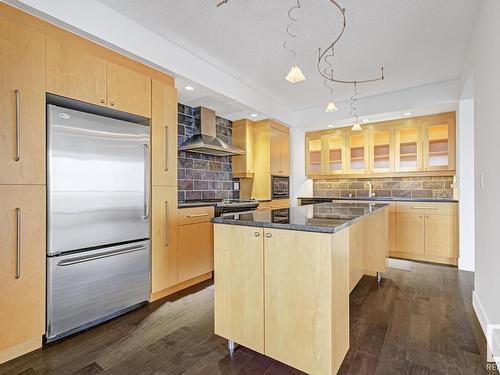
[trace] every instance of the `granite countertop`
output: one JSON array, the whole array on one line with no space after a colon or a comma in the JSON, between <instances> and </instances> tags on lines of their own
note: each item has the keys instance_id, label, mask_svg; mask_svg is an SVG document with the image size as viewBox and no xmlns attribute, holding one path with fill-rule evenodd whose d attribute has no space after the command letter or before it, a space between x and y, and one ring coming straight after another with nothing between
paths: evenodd
<instances>
[{"instance_id":1,"label":"granite countertop","mask_svg":"<svg viewBox=\"0 0 500 375\"><path fill-rule=\"evenodd\" d=\"M435 203L443 202L447 203L454 202L458 202L458 200L445 198L428 198L406 197L379 197L333 197L298 197L298 199L312 199L327 202L343 200L364 201L376 201L413 202L437 202Z\"/></svg>"},{"instance_id":2,"label":"granite countertop","mask_svg":"<svg viewBox=\"0 0 500 375\"><path fill-rule=\"evenodd\" d=\"M215 206L223 200L221 199L217 200L194 200L188 201L190 200L184 201L178 201L178 208L182 209L182 208L203 207ZM257 200L260 202L267 202L272 200Z\"/></svg>"},{"instance_id":3,"label":"granite countertop","mask_svg":"<svg viewBox=\"0 0 500 375\"><path fill-rule=\"evenodd\" d=\"M370 214L382 208L387 206L387 204L379 203L368 203L340 202L327 202L304 206L279 209L273 209L257 211L251 213L212 218L212 222L218 224L240 225L257 227L325 233L335 233L355 223Z\"/></svg>"}]
</instances>

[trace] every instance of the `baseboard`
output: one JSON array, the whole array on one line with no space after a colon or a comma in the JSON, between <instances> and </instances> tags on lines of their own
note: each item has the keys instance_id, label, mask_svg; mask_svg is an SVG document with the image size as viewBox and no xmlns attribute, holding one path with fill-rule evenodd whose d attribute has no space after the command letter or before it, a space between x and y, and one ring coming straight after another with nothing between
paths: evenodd
<instances>
[{"instance_id":1,"label":"baseboard","mask_svg":"<svg viewBox=\"0 0 500 375\"><path fill-rule=\"evenodd\" d=\"M197 284L207 280L211 279L213 275L213 272L209 272L204 274L170 287L151 293L150 296L149 302L153 302L157 300L165 297Z\"/></svg>"},{"instance_id":2,"label":"baseboard","mask_svg":"<svg viewBox=\"0 0 500 375\"><path fill-rule=\"evenodd\" d=\"M474 264L470 264L472 263L470 261L466 261L461 258L459 258L458 261L458 267L460 270L474 272L475 270Z\"/></svg>"},{"instance_id":3,"label":"baseboard","mask_svg":"<svg viewBox=\"0 0 500 375\"><path fill-rule=\"evenodd\" d=\"M38 349L42 347L42 336L27 341L0 351L0 364L23 355L32 351Z\"/></svg>"},{"instance_id":4,"label":"baseboard","mask_svg":"<svg viewBox=\"0 0 500 375\"><path fill-rule=\"evenodd\" d=\"M473 308L481 326L484 335L487 336L487 327L490 323L491 324L489 319L479 298L476 292L477 291L473 291L472 300ZM497 369L497 370L500 374L500 361L496 361Z\"/></svg>"}]
</instances>

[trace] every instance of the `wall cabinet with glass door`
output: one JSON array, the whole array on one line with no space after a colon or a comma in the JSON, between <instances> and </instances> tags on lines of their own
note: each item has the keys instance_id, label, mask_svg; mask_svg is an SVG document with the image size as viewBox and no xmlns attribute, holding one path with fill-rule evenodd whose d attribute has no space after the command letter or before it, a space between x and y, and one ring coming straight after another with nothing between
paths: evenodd
<instances>
[{"instance_id":1,"label":"wall cabinet with glass door","mask_svg":"<svg viewBox=\"0 0 500 375\"><path fill-rule=\"evenodd\" d=\"M323 174L322 159L322 140L320 135L306 138L306 175L310 176L319 175Z\"/></svg>"},{"instance_id":2,"label":"wall cabinet with glass door","mask_svg":"<svg viewBox=\"0 0 500 375\"><path fill-rule=\"evenodd\" d=\"M346 157L348 173L361 174L369 173L370 168L369 161L369 134L368 130L356 131L346 130L346 143L347 153Z\"/></svg>"},{"instance_id":3,"label":"wall cabinet with glass door","mask_svg":"<svg viewBox=\"0 0 500 375\"><path fill-rule=\"evenodd\" d=\"M442 115L432 118L424 122L422 127L423 137L423 169L426 171L455 170L455 115L447 113Z\"/></svg>"},{"instance_id":4,"label":"wall cabinet with glass door","mask_svg":"<svg viewBox=\"0 0 500 375\"><path fill-rule=\"evenodd\" d=\"M421 126L418 124L411 121L408 123L406 122L401 125L397 125L395 128L395 172L406 171L422 171L422 151Z\"/></svg>"},{"instance_id":5,"label":"wall cabinet with glass door","mask_svg":"<svg viewBox=\"0 0 500 375\"><path fill-rule=\"evenodd\" d=\"M345 133L344 129L341 129L322 136L323 150L325 150L324 159L325 170L326 174L344 174L347 170L347 165L345 156L346 150Z\"/></svg>"},{"instance_id":6,"label":"wall cabinet with glass door","mask_svg":"<svg viewBox=\"0 0 500 375\"><path fill-rule=\"evenodd\" d=\"M394 128L390 126L375 126L371 129L370 136L370 170L372 174L383 173L390 173L394 172Z\"/></svg>"}]
</instances>

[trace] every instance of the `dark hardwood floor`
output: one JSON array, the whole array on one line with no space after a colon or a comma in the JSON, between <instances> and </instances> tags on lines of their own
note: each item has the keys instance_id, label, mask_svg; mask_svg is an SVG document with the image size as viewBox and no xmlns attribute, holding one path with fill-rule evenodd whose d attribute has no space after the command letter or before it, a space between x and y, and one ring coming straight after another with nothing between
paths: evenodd
<instances>
[{"instance_id":1,"label":"dark hardwood floor","mask_svg":"<svg viewBox=\"0 0 500 375\"><path fill-rule=\"evenodd\" d=\"M473 274L442 266L414 263L411 271L390 269L379 289L373 277L364 277L352 293L350 299L351 328L351 347L340 369L340 374L485 374L486 342L472 308L471 297L473 286ZM225 340L213 334L213 285L209 281L173 296L145 306L124 316L11 361L0 366L0 374L267 374L300 374L300 372L242 347L238 348L232 358L228 356Z\"/></svg>"}]
</instances>

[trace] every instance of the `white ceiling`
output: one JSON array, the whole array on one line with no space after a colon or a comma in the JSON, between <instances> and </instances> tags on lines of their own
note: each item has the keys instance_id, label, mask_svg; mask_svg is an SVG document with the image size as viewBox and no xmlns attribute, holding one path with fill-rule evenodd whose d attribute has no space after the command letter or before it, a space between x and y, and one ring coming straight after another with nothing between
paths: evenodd
<instances>
[{"instance_id":1,"label":"white ceiling","mask_svg":"<svg viewBox=\"0 0 500 375\"><path fill-rule=\"evenodd\" d=\"M340 19L328 0L301 0L302 8L293 13L301 20L292 27L298 38L291 42L297 52L297 60L308 80L293 86L283 79L292 63L292 58L282 47L288 22L287 12L295 0L231 0L224 6L216 9L216 0L98 0L116 11L142 25L164 38L189 51L293 111L298 111L324 105L330 95L316 69L317 48L327 46L340 27ZM341 5L347 9L347 30L336 51L336 74L338 78L364 79L379 75L379 67L384 66L386 73L386 81L360 86L361 96L371 96L459 78L479 0L340 0ZM245 106L221 96L216 100L229 101L226 113L249 112ZM352 87L336 85L336 97L339 102L352 96ZM208 94L181 92L180 96L202 105Z\"/></svg>"}]
</instances>

